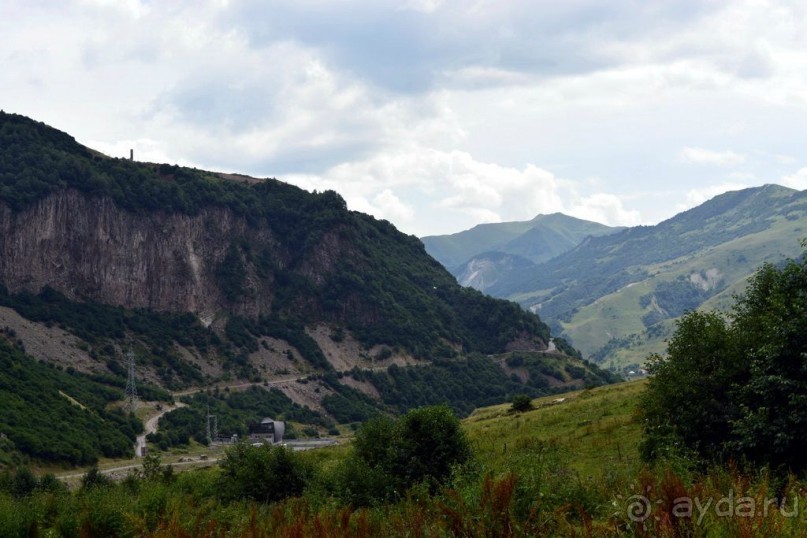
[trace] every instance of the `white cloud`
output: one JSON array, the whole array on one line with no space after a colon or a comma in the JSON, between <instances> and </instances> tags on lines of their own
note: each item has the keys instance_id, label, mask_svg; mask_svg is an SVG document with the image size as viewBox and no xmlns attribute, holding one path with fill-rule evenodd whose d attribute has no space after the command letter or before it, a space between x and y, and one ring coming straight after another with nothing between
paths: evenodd
<instances>
[{"instance_id":1,"label":"white cloud","mask_svg":"<svg viewBox=\"0 0 807 538\"><path fill-rule=\"evenodd\" d=\"M425 13L431 13L439 9L444 2L444 0L406 0L399 9L417 11Z\"/></svg>"},{"instance_id":2,"label":"white cloud","mask_svg":"<svg viewBox=\"0 0 807 538\"><path fill-rule=\"evenodd\" d=\"M684 161L702 164L709 164L726 167L737 166L735 165L743 164L746 160L745 156L728 150L724 151L715 151L694 147L686 147L681 150L680 154L680 158Z\"/></svg>"},{"instance_id":3,"label":"white cloud","mask_svg":"<svg viewBox=\"0 0 807 538\"><path fill-rule=\"evenodd\" d=\"M373 198L374 205L379 209L380 214L386 216L391 220L397 222L409 223L414 215L413 209L408 205L404 203L389 189L385 189Z\"/></svg>"},{"instance_id":4,"label":"white cloud","mask_svg":"<svg viewBox=\"0 0 807 538\"><path fill-rule=\"evenodd\" d=\"M614 226L634 226L642 223L641 213L637 210L628 210L623 207L623 200L618 196L611 194L601 193L597 193L585 197L573 203L566 212L570 215L580 218Z\"/></svg>"},{"instance_id":5,"label":"white cloud","mask_svg":"<svg viewBox=\"0 0 807 538\"><path fill-rule=\"evenodd\" d=\"M540 212L562 211L614 225L656 222L677 208L685 209L727 189L754 185L771 176L803 189L805 172L790 173L803 158L802 136L807 109L807 7L791 2L744 0L728 2L636 2L632 0L556 2L449 2L441 0L305 0L180 0L159 7L147 0L68 0L64 2L0 2L0 22L3 108L45 121L112 155L125 156L132 147L138 160L164 161L291 180L308 188L338 190L350 204L419 234L455 231L481 222L528 219ZM726 167L716 179L713 168L689 163Z\"/></svg>"},{"instance_id":6,"label":"white cloud","mask_svg":"<svg viewBox=\"0 0 807 538\"><path fill-rule=\"evenodd\" d=\"M781 184L788 187L799 190L803 190L807 189L807 167L803 167L796 172L788 176L784 176L781 180Z\"/></svg>"},{"instance_id":7,"label":"white cloud","mask_svg":"<svg viewBox=\"0 0 807 538\"><path fill-rule=\"evenodd\" d=\"M339 165L319 176L290 176L282 178L309 189L334 189L343 194L350 207L396 222L404 231L421 235L455 232L482 222L495 222L530 219L538 214L561 212L612 225L634 225L641 222L639 211L624 208L622 200L615 195L598 192L581 196L577 193L581 186L534 165L528 165L520 169L479 161L468 153L456 151L446 152L420 147L401 152L379 154L369 160Z\"/></svg>"},{"instance_id":8,"label":"white cloud","mask_svg":"<svg viewBox=\"0 0 807 538\"><path fill-rule=\"evenodd\" d=\"M683 211L699 205L720 194L730 191L734 191L747 188L751 185L744 183L726 182L724 183L701 187L689 190L686 195L686 202L677 206L678 211Z\"/></svg>"}]
</instances>

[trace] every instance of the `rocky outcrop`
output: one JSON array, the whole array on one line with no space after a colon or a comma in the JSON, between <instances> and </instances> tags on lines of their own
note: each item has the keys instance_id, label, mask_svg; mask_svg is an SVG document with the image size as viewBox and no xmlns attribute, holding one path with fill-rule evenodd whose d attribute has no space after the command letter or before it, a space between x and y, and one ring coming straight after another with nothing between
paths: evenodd
<instances>
[{"instance_id":1,"label":"rocky outcrop","mask_svg":"<svg viewBox=\"0 0 807 538\"><path fill-rule=\"evenodd\" d=\"M248 252L270 249L273 262L281 267L288 260L267 226L249 226L245 220L222 208L205 208L195 216L161 212L139 214L123 210L107 198L88 197L69 190L50 195L24 211L15 212L0 203L0 279L12 293L26 290L35 293L49 286L74 299L90 299L109 304L197 314L203 322L210 323L224 311L253 318L271 309L273 273L259 272L244 252L236 250L241 260L242 292L236 300L226 295L221 286L222 265L234 245L249 245ZM306 268L311 273L327 269L330 252Z\"/></svg>"}]
</instances>

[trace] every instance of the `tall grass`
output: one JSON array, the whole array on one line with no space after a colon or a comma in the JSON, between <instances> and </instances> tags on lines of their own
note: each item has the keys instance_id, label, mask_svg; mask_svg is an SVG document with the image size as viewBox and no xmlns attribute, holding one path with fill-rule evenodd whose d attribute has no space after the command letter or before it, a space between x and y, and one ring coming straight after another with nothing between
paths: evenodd
<instances>
[{"instance_id":1,"label":"tall grass","mask_svg":"<svg viewBox=\"0 0 807 538\"><path fill-rule=\"evenodd\" d=\"M301 497L270 504L245 501L225 502L219 494L217 470L188 471L169 480L132 480L117 485L101 486L74 493L37 492L22 498L0 495L0 536L281 537L374 537L473 537L550 536L721 537L803 536L807 523L807 483L793 476L785 480L731 466L698 472L685 460L671 460L646 467L637 462L632 408L624 403L639 393L629 384L621 394L610 386L599 391L581 392L559 405L549 400L536 400L537 411L514 415L504 407L487 409L469 418L464 424L475 447L475 460L455 469L445 486L432 493L427 485L414 487L398 502L357 509L339 501L335 475L348 452L343 449L306 454L319 470Z\"/></svg>"}]
</instances>

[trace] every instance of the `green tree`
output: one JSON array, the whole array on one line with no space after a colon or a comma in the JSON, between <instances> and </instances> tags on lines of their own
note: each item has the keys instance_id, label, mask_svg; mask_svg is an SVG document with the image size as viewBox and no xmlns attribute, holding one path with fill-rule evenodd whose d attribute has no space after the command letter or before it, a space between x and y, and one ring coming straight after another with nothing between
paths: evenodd
<instances>
[{"instance_id":1,"label":"green tree","mask_svg":"<svg viewBox=\"0 0 807 538\"><path fill-rule=\"evenodd\" d=\"M410 485L427 480L433 488L446 480L449 476L453 466L464 463L470 459L472 455L469 443L457 418L448 406L433 406L412 410L399 420L397 426L397 446L395 452L395 466L398 473Z\"/></svg>"},{"instance_id":2,"label":"green tree","mask_svg":"<svg viewBox=\"0 0 807 538\"><path fill-rule=\"evenodd\" d=\"M532 400L528 395L522 394L513 396L511 410L518 412L522 412L527 411L533 409Z\"/></svg>"},{"instance_id":3,"label":"green tree","mask_svg":"<svg viewBox=\"0 0 807 538\"><path fill-rule=\"evenodd\" d=\"M99 488L103 488L111 486L113 483L111 479L103 474L95 464L82 476L81 483L81 491L85 492L88 491Z\"/></svg>"},{"instance_id":4,"label":"green tree","mask_svg":"<svg viewBox=\"0 0 807 538\"><path fill-rule=\"evenodd\" d=\"M800 472L807 468L803 455L807 449L807 291L807 252L798 260L790 260L779 266L765 264L750 281L745 294L738 298L727 321L717 314L690 312L683 317L670 341L666 357L652 356L648 367L652 375L641 408L646 436L642 446L643 457L651 459L670 451L691 451L708 460L721 461L732 458L767 466L775 470Z\"/></svg>"},{"instance_id":5,"label":"green tree","mask_svg":"<svg viewBox=\"0 0 807 538\"><path fill-rule=\"evenodd\" d=\"M312 474L311 468L290 449L280 446L253 446L242 442L227 450L225 457L221 464L220 487L219 491L222 497L228 500L243 499L247 498L262 502L274 502L289 497L301 495Z\"/></svg>"},{"instance_id":6,"label":"green tree","mask_svg":"<svg viewBox=\"0 0 807 538\"><path fill-rule=\"evenodd\" d=\"M652 355L648 362L648 369L651 374L641 407L647 436L640 448L645 459L651 459L677 448L688 448L717 458L730 437L730 420L737 417L737 405L733 398L733 392L737 381L742 378L745 366L739 358L730 330L725 320L716 313L688 312L678 323L676 332L669 342L667 356Z\"/></svg>"},{"instance_id":7,"label":"green tree","mask_svg":"<svg viewBox=\"0 0 807 538\"><path fill-rule=\"evenodd\" d=\"M733 329L746 355L748 381L742 379L737 392L741 413L732 423L734 435L731 447L751 460L775 467L784 467L798 472L807 468L804 455L807 451L807 251L800 261L790 261L781 268L766 264L752 279L745 295L737 305Z\"/></svg>"},{"instance_id":8,"label":"green tree","mask_svg":"<svg viewBox=\"0 0 807 538\"><path fill-rule=\"evenodd\" d=\"M357 433L354 443L354 451L338 472L339 493L343 500L354 505L365 505L397 499L415 484L425 483L433 492L448 479L454 466L467 462L472 456L470 445L456 417L447 406L433 406L412 410L396 421L383 417L378 417L364 424Z\"/></svg>"}]
</instances>

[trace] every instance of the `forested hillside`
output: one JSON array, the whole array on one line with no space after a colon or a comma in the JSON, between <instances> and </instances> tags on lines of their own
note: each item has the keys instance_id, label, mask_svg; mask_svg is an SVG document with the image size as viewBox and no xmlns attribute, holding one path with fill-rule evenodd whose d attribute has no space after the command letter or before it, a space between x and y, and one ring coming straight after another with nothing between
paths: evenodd
<instances>
[{"instance_id":1,"label":"forested hillside","mask_svg":"<svg viewBox=\"0 0 807 538\"><path fill-rule=\"evenodd\" d=\"M95 423L94 434L76 454L56 443L50 454L36 407L20 408L20 422L8 425L8 435L19 451L40 460L85 463L101 456L121 456L131 452L131 436L106 438L106 423L135 420L111 411L127 382L126 351L135 355L140 398L154 402L172 400L169 391L222 384L254 387L246 392L201 392L185 399L186 407L163 416L160 432L150 437L153 446L165 448L205 441L205 417L211 408L221 418L220 433L242 435L253 422L267 415L288 421L299 435L319 435L378 415L397 414L421 405L446 403L462 414L523 392L532 396L612 382L615 378L572 356L577 353L559 338L550 346L550 329L534 314L513 303L461 287L441 265L429 256L418 238L400 233L389 223L350 210L336 192L311 193L279 181L108 157L81 145L65 133L21 116L0 112L0 318L16 336L18 360L41 365L29 372L54 372L53 385L71 386L63 371L102 388L106 404L82 402L96 418L65 416L58 428L79 432ZM3 385L0 397L24 401L32 396L15 385ZM512 368L508 361L517 353L533 357Z\"/></svg>"},{"instance_id":2,"label":"forested hillside","mask_svg":"<svg viewBox=\"0 0 807 538\"><path fill-rule=\"evenodd\" d=\"M122 398L123 391L92 380L69 369L64 371L53 366L37 363L12 344L13 335L6 331L0 337L0 401L3 411L0 415L0 433L3 439L0 451L0 465L10 465L22 454L49 462L67 462L73 464L87 464L96 461L100 456L113 457L130 456L136 434L142 432L142 425L134 416L123 413L120 409L109 410L108 405Z\"/></svg>"},{"instance_id":3,"label":"forested hillside","mask_svg":"<svg viewBox=\"0 0 807 538\"><path fill-rule=\"evenodd\" d=\"M73 190L90 200L112 200L115 206L139 223L152 223L160 214L197 216L214 207L247 224L224 238L228 243L214 253L218 259L198 259L190 254L184 263L164 262L169 272L184 270L212 282L211 292L220 298L215 312L205 313L224 320L233 312L278 323L326 321L346 326L365 344L387 343L425 358L446 343L485 353L503 351L506 344L522 334L534 337L538 347L548 339L548 329L535 317L514 306L459 287L439 264L427 256L419 240L400 233L390 223L347 210L344 202L334 191L313 194L272 179L243 182L222 179L213 173L167 165L154 165L104 157L76 143L70 136L23 117L4 113L0 118L0 202L6 206L2 270L3 281L12 293L24 290L36 294L43 290L21 276L11 251L29 238L13 241L25 231L14 227L15 216L35 210L61 192ZM131 299L116 292L117 281L85 282L99 278L79 269L70 274L43 274L41 280L52 279L52 287L72 299L108 302L112 298L125 307L155 307L159 298ZM113 248L92 244L100 231L90 228L91 237L51 237L47 240L58 243L67 259L92 256L89 248ZM194 245L195 250L217 250L211 245ZM185 257L175 246L166 255ZM143 287L156 284L144 277ZM88 211L101 210L90 202ZM68 197L59 203L73 203Z\"/></svg>"}]
</instances>

